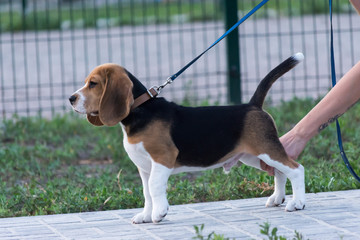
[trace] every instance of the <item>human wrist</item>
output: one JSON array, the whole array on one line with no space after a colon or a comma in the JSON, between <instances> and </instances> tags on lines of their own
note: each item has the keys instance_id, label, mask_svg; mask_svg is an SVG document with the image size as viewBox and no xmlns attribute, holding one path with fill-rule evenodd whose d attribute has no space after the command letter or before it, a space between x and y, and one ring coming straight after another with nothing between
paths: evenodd
<instances>
[{"instance_id":1,"label":"human wrist","mask_svg":"<svg viewBox=\"0 0 360 240\"><path fill-rule=\"evenodd\" d=\"M291 131L292 131L294 136L300 141L307 143L312 137L316 135L318 131L315 129L311 129L303 126L300 121L300 123L295 126Z\"/></svg>"}]
</instances>

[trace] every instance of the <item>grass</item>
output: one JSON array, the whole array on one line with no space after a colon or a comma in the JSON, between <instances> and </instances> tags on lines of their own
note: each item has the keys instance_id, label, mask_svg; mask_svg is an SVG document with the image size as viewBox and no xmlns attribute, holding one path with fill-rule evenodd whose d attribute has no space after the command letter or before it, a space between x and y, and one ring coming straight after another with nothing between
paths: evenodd
<instances>
[{"instance_id":1,"label":"grass","mask_svg":"<svg viewBox=\"0 0 360 240\"><path fill-rule=\"evenodd\" d=\"M206 236L203 235L203 231L205 226L203 224L199 226L195 225L194 228L196 236L191 239L206 240L230 240L230 238L228 238L223 235L212 232ZM267 222L263 223L265 224L260 225L260 233L265 236L270 240L285 240L289 239L283 236L279 236L277 233L278 229L276 227L272 228L271 229L271 225ZM293 239L291 240L304 240L304 236L300 233L296 231L295 230Z\"/></svg>"},{"instance_id":2,"label":"grass","mask_svg":"<svg viewBox=\"0 0 360 240\"><path fill-rule=\"evenodd\" d=\"M192 22L197 21L203 21L219 18L216 7L213 2L204 1L200 2L185 2L180 4L173 1L167 1L163 3L155 1L149 2L130 1L129 3L122 3L119 0L119 3L111 4L109 3L94 7L92 4L78 5L71 4L60 6L60 8L50 8L46 10L32 11L25 15L20 12L12 11L1 13L1 26L3 31L16 30L14 31L25 30L39 30L60 29L66 25L70 28L97 27L106 27L130 25L138 25L173 23L179 16L181 20L183 15L183 20Z\"/></svg>"},{"instance_id":3,"label":"grass","mask_svg":"<svg viewBox=\"0 0 360 240\"><path fill-rule=\"evenodd\" d=\"M120 126L110 127L94 127L85 120L74 114L66 114L50 120L35 117L31 118L16 117L0 122L0 217L5 217L63 213L143 207L142 185L136 168L126 154L122 146L122 132ZM198 173L173 175L169 180L168 197L170 204L177 204L268 196L273 192L273 178L264 173L243 165L239 167L234 167L228 175L224 174L221 168ZM317 192L353 189L360 189L360 184L350 175L342 161L337 147L335 126L331 125L309 143L299 159L306 169L306 192ZM357 146L360 141L360 104L357 104L341 118L345 150L356 172L360 173L360 151ZM311 100L296 100L285 102L279 106L266 108L273 116L282 135L313 107L315 102ZM291 185L287 184L287 193L291 193Z\"/></svg>"},{"instance_id":4,"label":"grass","mask_svg":"<svg viewBox=\"0 0 360 240\"><path fill-rule=\"evenodd\" d=\"M215 20L219 20L223 19L223 6L216 1L194 1L187 2L174 1L154 2L141 1L131 1L128 3L109 3L99 6L94 7L94 5L81 1L75 4L64 4L53 7L46 5L46 10L40 10L41 6L32 6L25 15L20 11L16 11L11 4L8 11L0 13L0 30L3 32L9 31L32 30L43 30L77 28L100 27L108 27L128 25L167 24L181 22L189 22ZM275 10L277 15L288 16L295 16L307 14L319 14L328 13L328 3L325 1L305 0L299 1L279 0L277 1L271 1L266 4L266 8ZM335 13L344 12L349 12L349 4L348 0L339 0L334 2L333 10ZM239 10L246 13L261 1L243 0L239 2ZM264 17L266 11L259 11L258 16Z\"/></svg>"}]
</instances>

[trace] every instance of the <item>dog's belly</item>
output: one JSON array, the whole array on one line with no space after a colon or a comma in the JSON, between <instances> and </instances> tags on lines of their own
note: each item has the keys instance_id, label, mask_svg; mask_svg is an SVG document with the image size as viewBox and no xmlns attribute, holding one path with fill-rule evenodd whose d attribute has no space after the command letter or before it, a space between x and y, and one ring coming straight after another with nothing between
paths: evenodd
<instances>
[{"instance_id":1,"label":"dog's belly","mask_svg":"<svg viewBox=\"0 0 360 240\"><path fill-rule=\"evenodd\" d=\"M239 161L247 165L261 170L260 161L260 159L250 154L244 153L240 153L231 157L224 161L220 162L217 163L210 166L204 167L181 166L174 169L173 174L184 172L189 172L200 171L218 168L222 166L226 174L227 173L228 173L233 166L237 164L238 160Z\"/></svg>"},{"instance_id":2,"label":"dog's belly","mask_svg":"<svg viewBox=\"0 0 360 240\"><path fill-rule=\"evenodd\" d=\"M174 169L173 174L175 174L183 172L190 172L201 171L223 167L229 160L226 162L219 163L206 167L200 167L182 166L178 167ZM237 161L234 163L235 164Z\"/></svg>"}]
</instances>

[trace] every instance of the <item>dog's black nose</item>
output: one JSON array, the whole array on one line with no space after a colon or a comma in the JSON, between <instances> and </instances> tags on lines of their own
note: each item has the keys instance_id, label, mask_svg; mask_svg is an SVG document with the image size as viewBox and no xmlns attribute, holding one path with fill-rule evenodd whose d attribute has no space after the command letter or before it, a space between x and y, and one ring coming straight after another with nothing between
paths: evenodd
<instances>
[{"instance_id":1,"label":"dog's black nose","mask_svg":"<svg viewBox=\"0 0 360 240\"><path fill-rule=\"evenodd\" d=\"M74 104L77 99L77 96L73 95L69 98L69 100L72 106Z\"/></svg>"}]
</instances>

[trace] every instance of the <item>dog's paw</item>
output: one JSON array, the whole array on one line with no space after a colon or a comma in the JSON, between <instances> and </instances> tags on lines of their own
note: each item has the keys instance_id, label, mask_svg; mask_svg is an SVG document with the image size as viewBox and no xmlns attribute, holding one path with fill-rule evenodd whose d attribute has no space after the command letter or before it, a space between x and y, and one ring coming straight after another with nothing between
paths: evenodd
<instances>
[{"instance_id":1,"label":"dog's paw","mask_svg":"<svg viewBox=\"0 0 360 240\"><path fill-rule=\"evenodd\" d=\"M271 195L268 199L266 203L266 207L273 207L281 205L283 202L284 204L285 198L285 194L275 194L275 193Z\"/></svg>"},{"instance_id":2,"label":"dog's paw","mask_svg":"<svg viewBox=\"0 0 360 240\"><path fill-rule=\"evenodd\" d=\"M148 223L152 222L151 213L152 212L148 213L144 211L140 213L139 213L132 218L132 223L135 224Z\"/></svg>"},{"instance_id":3,"label":"dog's paw","mask_svg":"<svg viewBox=\"0 0 360 240\"><path fill-rule=\"evenodd\" d=\"M152 222L154 223L158 223L163 220L163 218L167 215L169 207L168 203L166 201L166 204L164 204L158 205L153 208L152 217Z\"/></svg>"},{"instance_id":4,"label":"dog's paw","mask_svg":"<svg viewBox=\"0 0 360 240\"><path fill-rule=\"evenodd\" d=\"M286 206L285 211L286 211L290 212L298 210L303 210L305 207L305 200L298 199L294 199L290 201L289 201L287 205Z\"/></svg>"}]
</instances>

